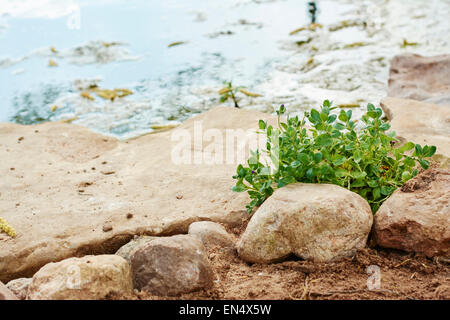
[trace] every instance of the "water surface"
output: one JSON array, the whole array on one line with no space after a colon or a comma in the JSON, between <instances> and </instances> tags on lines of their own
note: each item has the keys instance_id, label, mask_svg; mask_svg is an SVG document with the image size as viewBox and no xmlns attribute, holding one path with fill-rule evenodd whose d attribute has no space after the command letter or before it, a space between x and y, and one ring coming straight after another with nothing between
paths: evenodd
<instances>
[{"instance_id":1,"label":"water surface","mask_svg":"<svg viewBox=\"0 0 450 320\"><path fill-rule=\"evenodd\" d=\"M226 80L262 95L256 98L240 95L240 107L272 112L283 102L293 114L317 106L324 99L331 99L337 104L356 104L377 103L385 94L390 60L394 55L409 52L431 55L449 52L450 17L450 1L415 0L316 1L319 10L316 21L322 26L290 35L291 31L310 23L306 0L251 1L187 0L144 1L106 0L99 1L53 0L0 0L0 120L26 124L64 120L88 127L95 131L125 139L152 131L160 125L179 123L220 103L218 91ZM79 94L94 84L103 89L125 88L132 90L134 94L110 101L91 93L94 100L85 99ZM176 42L184 42L178 45L168 46Z\"/></svg>"}]
</instances>

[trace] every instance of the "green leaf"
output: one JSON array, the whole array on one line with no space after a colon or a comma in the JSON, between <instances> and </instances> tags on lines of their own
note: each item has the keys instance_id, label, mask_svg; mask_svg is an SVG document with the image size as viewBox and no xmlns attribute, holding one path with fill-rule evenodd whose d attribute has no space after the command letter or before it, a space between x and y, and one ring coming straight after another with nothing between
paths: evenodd
<instances>
[{"instance_id":1,"label":"green leaf","mask_svg":"<svg viewBox=\"0 0 450 320\"><path fill-rule=\"evenodd\" d=\"M407 151L408 151L412 150L415 146L415 144L411 142L408 142L406 143L402 146L397 149L399 151L403 153Z\"/></svg>"},{"instance_id":2,"label":"green leaf","mask_svg":"<svg viewBox=\"0 0 450 320\"><path fill-rule=\"evenodd\" d=\"M379 200L377 199L381 198L381 189L378 187L377 187L373 189L373 196L374 200Z\"/></svg>"},{"instance_id":3,"label":"green leaf","mask_svg":"<svg viewBox=\"0 0 450 320\"><path fill-rule=\"evenodd\" d=\"M415 155L418 156L422 156L422 147L418 144L416 144L415 147Z\"/></svg>"},{"instance_id":4,"label":"green leaf","mask_svg":"<svg viewBox=\"0 0 450 320\"><path fill-rule=\"evenodd\" d=\"M425 155L424 153L424 157L432 157L435 153L437 149L436 146L432 146L430 147L429 147L428 151Z\"/></svg>"},{"instance_id":5,"label":"green leaf","mask_svg":"<svg viewBox=\"0 0 450 320\"><path fill-rule=\"evenodd\" d=\"M410 172L408 171L404 171L401 176L402 181L405 182L407 181L412 177Z\"/></svg>"},{"instance_id":6,"label":"green leaf","mask_svg":"<svg viewBox=\"0 0 450 320\"><path fill-rule=\"evenodd\" d=\"M352 110L348 110L346 113L348 120L350 120L352 116Z\"/></svg>"},{"instance_id":7,"label":"green leaf","mask_svg":"<svg viewBox=\"0 0 450 320\"><path fill-rule=\"evenodd\" d=\"M318 147L325 147L330 145L331 143L332 145L333 140L331 136L327 134L322 134L317 137L316 142Z\"/></svg>"},{"instance_id":8,"label":"green leaf","mask_svg":"<svg viewBox=\"0 0 450 320\"><path fill-rule=\"evenodd\" d=\"M382 186L380 192L381 190L381 194L385 196L389 196L393 191L391 187L386 186Z\"/></svg>"},{"instance_id":9,"label":"green leaf","mask_svg":"<svg viewBox=\"0 0 450 320\"><path fill-rule=\"evenodd\" d=\"M290 163L291 167L296 168L300 166L301 164L301 162L297 160L294 161Z\"/></svg>"},{"instance_id":10,"label":"green leaf","mask_svg":"<svg viewBox=\"0 0 450 320\"><path fill-rule=\"evenodd\" d=\"M350 174L349 173L347 170L340 168L335 171L335 175L338 177L346 177Z\"/></svg>"},{"instance_id":11,"label":"green leaf","mask_svg":"<svg viewBox=\"0 0 450 320\"><path fill-rule=\"evenodd\" d=\"M310 161L311 161L308 155L304 153L300 153L297 158L301 163L306 165L307 163L308 165Z\"/></svg>"},{"instance_id":12,"label":"green leaf","mask_svg":"<svg viewBox=\"0 0 450 320\"><path fill-rule=\"evenodd\" d=\"M320 122L320 115L318 111L314 109L312 109L310 113L311 114L311 118L313 123L317 123Z\"/></svg>"},{"instance_id":13,"label":"green leaf","mask_svg":"<svg viewBox=\"0 0 450 320\"><path fill-rule=\"evenodd\" d=\"M266 122L262 120L259 120L259 129L264 130L266 127Z\"/></svg>"},{"instance_id":14,"label":"green leaf","mask_svg":"<svg viewBox=\"0 0 450 320\"><path fill-rule=\"evenodd\" d=\"M351 183L351 187L354 188L358 188L366 186L366 183L362 180L355 180L355 181Z\"/></svg>"},{"instance_id":15,"label":"green leaf","mask_svg":"<svg viewBox=\"0 0 450 320\"><path fill-rule=\"evenodd\" d=\"M241 184L233 186L232 191L237 192L243 192L247 190L247 187L245 185Z\"/></svg>"},{"instance_id":16,"label":"green leaf","mask_svg":"<svg viewBox=\"0 0 450 320\"><path fill-rule=\"evenodd\" d=\"M333 114L334 115L329 116L327 122L331 124L332 123L337 119L337 115Z\"/></svg>"},{"instance_id":17,"label":"green leaf","mask_svg":"<svg viewBox=\"0 0 450 320\"><path fill-rule=\"evenodd\" d=\"M360 150L356 150L354 153L353 158L356 163L359 163L362 159L362 152Z\"/></svg>"},{"instance_id":18,"label":"green leaf","mask_svg":"<svg viewBox=\"0 0 450 320\"><path fill-rule=\"evenodd\" d=\"M415 162L414 159L413 159L410 157L406 157L404 161L405 165L409 167L411 167L415 166Z\"/></svg>"},{"instance_id":19,"label":"green leaf","mask_svg":"<svg viewBox=\"0 0 450 320\"><path fill-rule=\"evenodd\" d=\"M306 172L306 176L310 179L312 179L314 176L314 170L313 168L309 168Z\"/></svg>"},{"instance_id":20,"label":"green leaf","mask_svg":"<svg viewBox=\"0 0 450 320\"><path fill-rule=\"evenodd\" d=\"M377 118L378 115L376 111L369 111L371 112L367 112L367 114L370 118L374 119Z\"/></svg>"},{"instance_id":21,"label":"green leaf","mask_svg":"<svg viewBox=\"0 0 450 320\"><path fill-rule=\"evenodd\" d=\"M345 156L338 155L335 159L334 161L333 159L333 165L338 166L339 166L343 164L347 161L347 158L343 157Z\"/></svg>"},{"instance_id":22,"label":"green leaf","mask_svg":"<svg viewBox=\"0 0 450 320\"><path fill-rule=\"evenodd\" d=\"M319 163L322 159L322 153L318 152L315 154L314 153L314 158L313 156L314 162Z\"/></svg>"},{"instance_id":23,"label":"green leaf","mask_svg":"<svg viewBox=\"0 0 450 320\"><path fill-rule=\"evenodd\" d=\"M418 161L422 167L422 168L427 169L429 168L429 161L422 159L418 159Z\"/></svg>"},{"instance_id":24,"label":"green leaf","mask_svg":"<svg viewBox=\"0 0 450 320\"><path fill-rule=\"evenodd\" d=\"M338 118L340 120L344 122L347 122L348 118L348 117L345 111L343 110L341 110L339 115Z\"/></svg>"},{"instance_id":25,"label":"green leaf","mask_svg":"<svg viewBox=\"0 0 450 320\"><path fill-rule=\"evenodd\" d=\"M352 177L359 180L364 179L367 175L368 174L364 171L356 171L352 172Z\"/></svg>"},{"instance_id":26,"label":"green leaf","mask_svg":"<svg viewBox=\"0 0 450 320\"><path fill-rule=\"evenodd\" d=\"M367 181L368 186L372 188L374 188L378 187L378 182L375 180L369 180L371 181Z\"/></svg>"}]
</instances>

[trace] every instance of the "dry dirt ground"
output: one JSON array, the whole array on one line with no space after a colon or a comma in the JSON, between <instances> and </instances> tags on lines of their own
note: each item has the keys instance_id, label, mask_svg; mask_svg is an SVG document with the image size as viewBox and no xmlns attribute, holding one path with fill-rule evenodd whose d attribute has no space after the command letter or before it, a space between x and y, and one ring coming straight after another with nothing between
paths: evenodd
<instances>
[{"instance_id":1,"label":"dry dirt ground","mask_svg":"<svg viewBox=\"0 0 450 320\"><path fill-rule=\"evenodd\" d=\"M431 259L411 253L377 248L367 248L358 252L354 257L331 263L315 263L301 260L295 257L282 262L268 265L249 264L241 260L235 251L224 251L219 248L214 248L209 251L209 257L216 274L216 280L212 288L174 297L166 297L154 296L144 292L136 293L132 296L118 297L110 297L114 299L139 299L143 300L168 299L263 299L271 300L336 299L443 299L450 300L450 265L448 259ZM372 265L379 266L381 277L380 288L376 290L368 290L367 281L374 273L368 274L366 269ZM238 237L245 230L245 223L240 229L228 230Z\"/></svg>"}]
</instances>

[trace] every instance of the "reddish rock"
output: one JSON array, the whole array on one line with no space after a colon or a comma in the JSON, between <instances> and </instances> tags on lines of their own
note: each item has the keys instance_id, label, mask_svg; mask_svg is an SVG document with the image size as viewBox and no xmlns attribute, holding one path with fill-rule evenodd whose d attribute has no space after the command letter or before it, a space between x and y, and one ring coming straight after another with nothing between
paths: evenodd
<instances>
[{"instance_id":1,"label":"reddish rock","mask_svg":"<svg viewBox=\"0 0 450 320\"><path fill-rule=\"evenodd\" d=\"M431 57L425 57L414 54L407 54L394 57L391 63L389 83L388 96L402 98L418 100L424 100L431 103L450 105L450 55L443 55Z\"/></svg>"},{"instance_id":2,"label":"reddish rock","mask_svg":"<svg viewBox=\"0 0 450 320\"><path fill-rule=\"evenodd\" d=\"M450 256L450 171L446 169L429 169L409 181L400 189L394 192L383 204L375 215L374 228L374 240L382 247L398 249L413 252L422 253L429 257L438 256Z\"/></svg>"},{"instance_id":3,"label":"reddish rock","mask_svg":"<svg viewBox=\"0 0 450 320\"><path fill-rule=\"evenodd\" d=\"M205 252L205 248L201 242L196 236L186 235L178 235L170 237L162 237L151 241L135 250L131 256L131 264L133 276L134 287L139 290L143 290L160 296L175 295L181 293L191 292L202 288L206 288L212 285L213 277L213 272Z\"/></svg>"},{"instance_id":4,"label":"reddish rock","mask_svg":"<svg viewBox=\"0 0 450 320\"><path fill-rule=\"evenodd\" d=\"M148 236L136 236L133 240L121 247L116 253L116 255L118 255L125 259L126 261L130 263L130 258L133 252L137 249L143 246L149 242L157 238L158 237Z\"/></svg>"}]
</instances>

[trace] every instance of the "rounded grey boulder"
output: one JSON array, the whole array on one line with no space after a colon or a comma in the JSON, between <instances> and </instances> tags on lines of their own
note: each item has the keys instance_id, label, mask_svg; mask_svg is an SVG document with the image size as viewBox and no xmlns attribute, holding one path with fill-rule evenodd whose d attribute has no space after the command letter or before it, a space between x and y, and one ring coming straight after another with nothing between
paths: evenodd
<instances>
[{"instance_id":1,"label":"rounded grey boulder","mask_svg":"<svg viewBox=\"0 0 450 320\"><path fill-rule=\"evenodd\" d=\"M304 259L322 262L334 260L339 258L353 255L358 249L365 246L373 221L372 213L368 202L357 194L341 187L329 184L312 184L296 183L276 190L272 196L266 200L254 214L241 238L238 243L238 252L241 258L249 262L268 263L283 259L292 253Z\"/></svg>"},{"instance_id":2,"label":"rounded grey boulder","mask_svg":"<svg viewBox=\"0 0 450 320\"><path fill-rule=\"evenodd\" d=\"M186 235L176 235L174 236L157 238L138 248L133 252L130 259L133 276L134 287L139 290L143 290L160 296L174 295L193 291L211 286L213 281L213 271L206 255L204 246L196 236Z\"/></svg>"}]
</instances>

